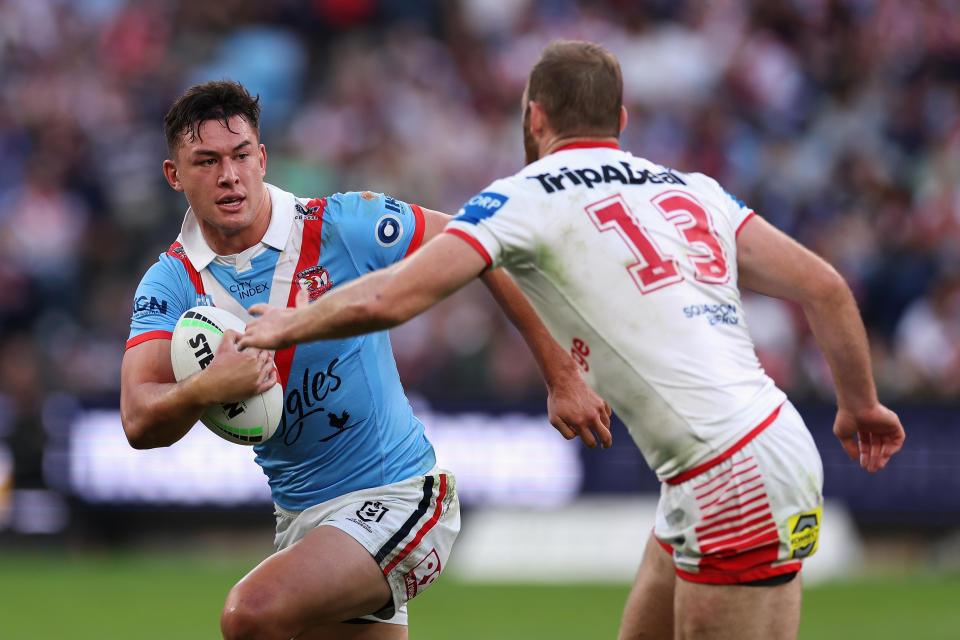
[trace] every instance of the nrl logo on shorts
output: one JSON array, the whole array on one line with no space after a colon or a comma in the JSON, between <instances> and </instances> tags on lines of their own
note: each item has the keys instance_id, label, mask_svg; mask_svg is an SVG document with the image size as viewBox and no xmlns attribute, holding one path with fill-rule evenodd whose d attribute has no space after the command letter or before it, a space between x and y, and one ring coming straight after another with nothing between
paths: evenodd
<instances>
[{"instance_id":1,"label":"nrl logo on shorts","mask_svg":"<svg viewBox=\"0 0 960 640\"><path fill-rule=\"evenodd\" d=\"M333 284L330 279L329 273L321 264L304 270L296 274L297 282L301 289L308 292L310 301L316 300L324 293L332 288Z\"/></svg>"},{"instance_id":2,"label":"nrl logo on shorts","mask_svg":"<svg viewBox=\"0 0 960 640\"><path fill-rule=\"evenodd\" d=\"M358 518L366 522L379 522L389 510L388 508L378 501L365 501L364 505L356 512Z\"/></svg>"}]
</instances>

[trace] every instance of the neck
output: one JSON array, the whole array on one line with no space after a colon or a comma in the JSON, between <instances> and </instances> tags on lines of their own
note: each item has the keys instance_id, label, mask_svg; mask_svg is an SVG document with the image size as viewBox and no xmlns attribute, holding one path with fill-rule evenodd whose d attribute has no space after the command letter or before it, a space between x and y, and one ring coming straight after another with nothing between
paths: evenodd
<instances>
[{"instance_id":1,"label":"neck","mask_svg":"<svg viewBox=\"0 0 960 640\"><path fill-rule=\"evenodd\" d=\"M272 203L269 191L265 184L263 197L251 223L245 227L237 229L215 227L197 216L197 219L204 237L208 245L216 254L224 256L238 254L255 245L261 241L270 223L272 214Z\"/></svg>"},{"instance_id":2,"label":"neck","mask_svg":"<svg viewBox=\"0 0 960 640\"><path fill-rule=\"evenodd\" d=\"M552 136L541 141L539 146L540 152L540 157L542 158L566 146L574 144L603 144L607 145L611 144L618 145L619 143L618 137L614 136L603 137L597 136Z\"/></svg>"}]
</instances>

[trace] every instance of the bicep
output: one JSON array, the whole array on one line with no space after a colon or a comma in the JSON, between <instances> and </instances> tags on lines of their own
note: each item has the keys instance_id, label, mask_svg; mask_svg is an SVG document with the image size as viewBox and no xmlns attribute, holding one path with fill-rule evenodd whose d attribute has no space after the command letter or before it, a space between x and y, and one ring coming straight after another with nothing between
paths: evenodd
<instances>
[{"instance_id":1,"label":"bicep","mask_svg":"<svg viewBox=\"0 0 960 640\"><path fill-rule=\"evenodd\" d=\"M410 304L418 313L451 294L481 274L487 267L486 260L463 240L451 234L441 233L431 242L427 243L413 255L397 264L394 271L391 287L393 297L398 302Z\"/></svg>"},{"instance_id":2,"label":"bicep","mask_svg":"<svg viewBox=\"0 0 960 640\"><path fill-rule=\"evenodd\" d=\"M445 213L421 207L424 217L424 229L423 242L425 243L442 232L447 223L453 217Z\"/></svg>"},{"instance_id":3,"label":"bicep","mask_svg":"<svg viewBox=\"0 0 960 640\"><path fill-rule=\"evenodd\" d=\"M124 354L121 367L121 394L133 392L143 384L154 383L171 383L175 382L170 355L171 339L153 339L128 348Z\"/></svg>"},{"instance_id":4,"label":"bicep","mask_svg":"<svg viewBox=\"0 0 960 640\"><path fill-rule=\"evenodd\" d=\"M840 277L831 265L811 251L776 228L756 214L744 224L737 237L739 284L748 289L762 294L803 303L837 284Z\"/></svg>"}]
</instances>

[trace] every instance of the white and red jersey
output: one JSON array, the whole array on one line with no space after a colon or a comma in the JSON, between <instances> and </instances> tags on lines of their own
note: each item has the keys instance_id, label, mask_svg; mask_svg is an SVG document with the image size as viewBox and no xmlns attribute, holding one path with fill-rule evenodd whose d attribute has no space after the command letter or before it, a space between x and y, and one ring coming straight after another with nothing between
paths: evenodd
<instances>
[{"instance_id":1,"label":"white and red jersey","mask_svg":"<svg viewBox=\"0 0 960 640\"><path fill-rule=\"evenodd\" d=\"M786 396L762 370L748 332L737 282L737 232L753 213L705 175L676 172L619 149L616 145L593 144L566 146L505 179L498 180L468 202L445 230L468 241L494 267L505 266L557 340L580 363L587 379L626 424L649 465L663 481L700 472L739 447L768 424Z\"/></svg>"}]
</instances>

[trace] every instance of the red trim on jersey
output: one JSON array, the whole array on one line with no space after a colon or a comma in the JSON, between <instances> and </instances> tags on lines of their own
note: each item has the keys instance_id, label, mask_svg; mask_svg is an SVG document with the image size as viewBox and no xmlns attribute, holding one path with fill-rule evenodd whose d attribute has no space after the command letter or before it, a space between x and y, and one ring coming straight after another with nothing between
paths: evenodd
<instances>
[{"instance_id":1,"label":"red trim on jersey","mask_svg":"<svg viewBox=\"0 0 960 640\"><path fill-rule=\"evenodd\" d=\"M412 238L404 257L409 256L421 246L425 230L425 217L422 208L418 205L410 203L410 207L414 214L416 224L413 238Z\"/></svg>"},{"instance_id":2,"label":"red trim on jersey","mask_svg":"<svg viewBox=\"0 0 960 640\"><path fill-rule=\"evenodd\" d=\"M469 234L458 229L445 229L444 232L449 233L460 238L466 242L480 254L486 262L488 267L492 265L492 260L482 244Z\"/></svg>"},{"instance_id":3,"label":"red trim on jersey","mask_svg":"<svg viewBox=\"0 0 960 640\"><path fill-rule=\"evenodd\" d=\"M744 224L757 214L755 212L751 211L745 219L741 223L738 227L735 232L735 237L737 237L744 226Z\"/></svg>"},{"instance_id":4,"label":"red trim on jersey","mask_svg":"<svg viewBox=\"0 0 960 640\"><path fill-rule=\"evenodd\" d=\"M153 330L138 335L131 338L126 342L125 349L128 349L141 343L156 339L172 339L172 332L163 330Z\"/></svg>"},{"instance_id":5,"label":"red trim on jersey","mask_svg":"<svg viewBox=\"0 0 960 640\"><path fill-rule=\"evenodd\" d=\"M183 249L182 244L178 242L174 242L170 247L166 254L181 261L191 282L194 286L198 295L204 295L205 293L201 277L198 271L196 270Z\"/></svg>"},{"instance_id":6,"label":"red trim on jersey","mask_svg":"<svg viewBox=\"0 0 960 640\"><path fill-rule=\"evenodd\" d=\"M666 484L676 485L686 481L706 471L727 459L747 444L774 421L777 417L782 406L782 403L763 421L749 432L732 446L724 452L718 456L666 480Z\"/></svg>"},{"instance_id":7,"label":"red trim on jersey","mask_svg":"<svg viewBox=\"0 0 960 640\"><path fill-rule=\"evenodd\" d=\"M561 147L550 153L555 153L560 151L572 149L595 148L610 148L619 150L620 148L618 143L599 142L576 142Z\"/></svg>"},{"instance_id":8,"label":"red trim on jersey","mask_svg":"<svg viewBox=\"0 0 960 640\"><path fill-rule=\"evenodd\" d=\"M321 247L321 234L323 222L323 215L326 204L326 198L315 198L307 203L307 208L319 207L317 220L304 219L303 226L300 255L292 278L286 307L294 307L296 303L296 297L299 290L299 284L296 274L319 263L319 259ZM281 385L285 389L291 368L296 346L292 346L275 352L274 359Z\"/></svg>"},{"instance_id":9,"label":"red trim on jersey","mask_svg":"<svg viewBox=\"0 0 960 640\"><path fill-rule=\"evenodd\" d=\"M442 504L446 494L447 482L446 474L439 474L440 481L437 496L435 500L435 509L433 514L430 518L418 531L414 537L382 570L385 576L417 547L428 531L433 528L438 521L442 512Z\"/></svg>"}]
</instances>

